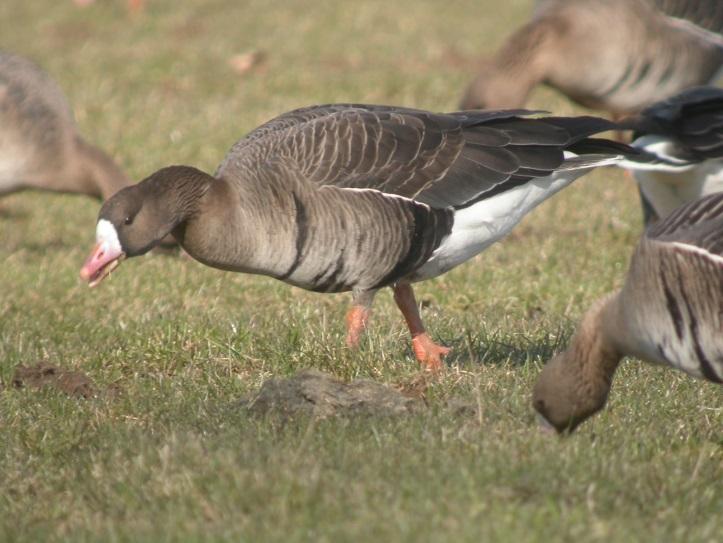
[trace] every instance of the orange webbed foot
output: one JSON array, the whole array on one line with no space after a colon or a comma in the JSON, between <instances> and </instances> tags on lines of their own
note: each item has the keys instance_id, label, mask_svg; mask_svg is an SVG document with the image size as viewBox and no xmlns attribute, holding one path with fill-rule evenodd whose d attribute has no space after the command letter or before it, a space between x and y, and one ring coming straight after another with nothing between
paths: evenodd
<instances>
[{"instance_id":1,"label":"orange webbed foot","mask_svg":"<svg viewBox=\"0 0 723 543\"><path fill-rule=\"evenodd\" d=\"M412 339L412 346L415 356L426 371L437 372L442 370L444 366L442 358L451 352L451 349L437 344L431 339L427 333L423 333L416 336Z\"/></svg>"}]
</instances>

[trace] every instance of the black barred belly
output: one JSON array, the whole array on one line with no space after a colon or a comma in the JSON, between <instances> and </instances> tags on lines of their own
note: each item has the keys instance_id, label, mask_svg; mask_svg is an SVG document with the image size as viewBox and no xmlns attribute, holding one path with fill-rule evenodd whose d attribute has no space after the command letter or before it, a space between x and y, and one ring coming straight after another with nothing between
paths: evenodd
<instances>
[{"instance_id":1,"label":"black barred belly","mask_svg":"<svg viewBox=\"0 0 723 543\"><path fill-rule=\"evenodd\" d=\"M320 209L315 201L308 205L296 200L296 243L293 261L287 270L277 278L305 289L317 292L340 292L352 290L371 290L392 284L408 275L426 262L445 236L451 231L453 219L451 210L431 208L406 199L386 196L374 191L356 193L354 198L336 200L333 207Z\"/></svg>"}]
</instances>

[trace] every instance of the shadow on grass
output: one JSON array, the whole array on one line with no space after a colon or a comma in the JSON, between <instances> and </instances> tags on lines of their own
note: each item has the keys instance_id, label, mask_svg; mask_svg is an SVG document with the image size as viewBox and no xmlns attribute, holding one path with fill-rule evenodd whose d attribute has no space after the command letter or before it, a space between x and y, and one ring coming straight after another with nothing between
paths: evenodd
<instances>
[{"instance_id":1,"label":"shadow on grass","mask_svg":"<svg viewBox=\"0 0 723 543\"><path fill-rule=\"evenodd\" d=\"M28 211L24 209L16 209L0 205L0 220L4 220L13 221L26 219L30 215Z\"/></svg>"},{"instance_id":2,"label":"shadow on grass","mask_svg":"<svg viewBox=\"0 0 723 543\"><path fill-rule=\"evenodd\" d=\"M489 332L485 330L474 332L467 330L465 336L455 338L444 342L453 349L452 354L448 359L448 363L463 365L510 365L521 367L533 361L540 361L544 363L566 346L572 333L570 327L559 325L555 330L544 334L532 336L520 334L511 335L500 330Z\"/></svg>"},{"instance_id":3,"label":"shadow on grass","mask_svg":"<svg viewBox=\"0 0 723 543\"><path fill-rule=\"evenodd\" d=\"M393 339L374 330L366 336L358 349L349 349L344 346L344 340L337 327L312 326L306 321L293 320L283 323L262 316L249 328L241 328L230 334L219 334L209 340L229 357L242 363L246 371L251 370L289 375L301 368L313 368L331 373L339 377L352 378L362 375L374 376L381 367L386 371L405 366L416 367L407 332L399 332ZM500 366L509 365L520 368L531 362L544 363L567 345L572 332L572 324L563 322L551 326L547 323L541 323L532 330L514 333L512 328L502 325L493 329L462 326L455 330L449 328L434 334L434 340L453 349L445 361L449 366Z\"/></svg>"}]
</instances>

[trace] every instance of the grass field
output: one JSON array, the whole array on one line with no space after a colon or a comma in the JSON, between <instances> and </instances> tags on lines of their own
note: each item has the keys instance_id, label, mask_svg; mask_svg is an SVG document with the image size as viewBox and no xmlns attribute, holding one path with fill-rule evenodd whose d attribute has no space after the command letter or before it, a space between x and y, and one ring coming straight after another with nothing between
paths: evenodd
<instances>
[{"instance_id":1,"label":"grass field","mask_svg":"<svg viewBox=\"0 0 723 543\"><path fill-rule=\"evenodd\" d=\"M93 242L97 203L86 198L24 193L0 200L0 378L8 385L16 365L42 360L87 373L105 393L85 401L52 391L8 388L0 394L0 541L558 541L719 541L723 532L723 397L720 387L630 360L618 372L608 408L569 439L554 439L538 434L530 405L530 389L545 360L568 340L576 320L593 299L619 285L642 224L633 183L616 171L602 171L586 177L532 213L507 240L445 276L418 286L431 334L454 348L447 373L426 391L427 412L403 418L282 422L248 418L237 403L268 379L311 366L345 379L367 376L392 385L410 381L418 371L403 323L388 292L378 296L370 332L357 353L345 349L343 322L349 295L314 295L265 278L218 272L185 258L154 255L125 262L110 280L94 291L81 284L77 272ZM235 140L271 116L301 105L339 101L385 103L452 111L481 54L493 50L510 28L526 19L530 0L375 1L149 1L145 14L129 17L122 2L101 2L80 10L69 0L6 0L0 4L0 47L34 58L58 80L72 103L83 134L111 152L136 180L164 165L186 163L212 171ZM581 111L544 88L535 94L531 105L565 114ZM241 76L227 64L233 55L263 51L264 62ZM457 414L445 406L455 398L478 405L475 415Z\"/></svg>"}]
</instances>

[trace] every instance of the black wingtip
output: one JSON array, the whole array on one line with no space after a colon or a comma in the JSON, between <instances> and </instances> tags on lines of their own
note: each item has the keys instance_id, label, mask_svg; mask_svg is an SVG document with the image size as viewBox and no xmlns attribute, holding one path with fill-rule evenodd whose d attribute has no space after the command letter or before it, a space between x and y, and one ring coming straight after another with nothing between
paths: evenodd
<instances>
[{"instance_id":1,"label":"black wingtip","mask_svg":"<svg viewBox=\"0 0 723 543\"><path fill-rule=\"evenodd\" d=\"M629 157L642 157L645 155L640 150L621 142L602 138L586 138L567 147L568 150L579 155L586 154L620 154Z\"/></svg>"}]
</instances>

